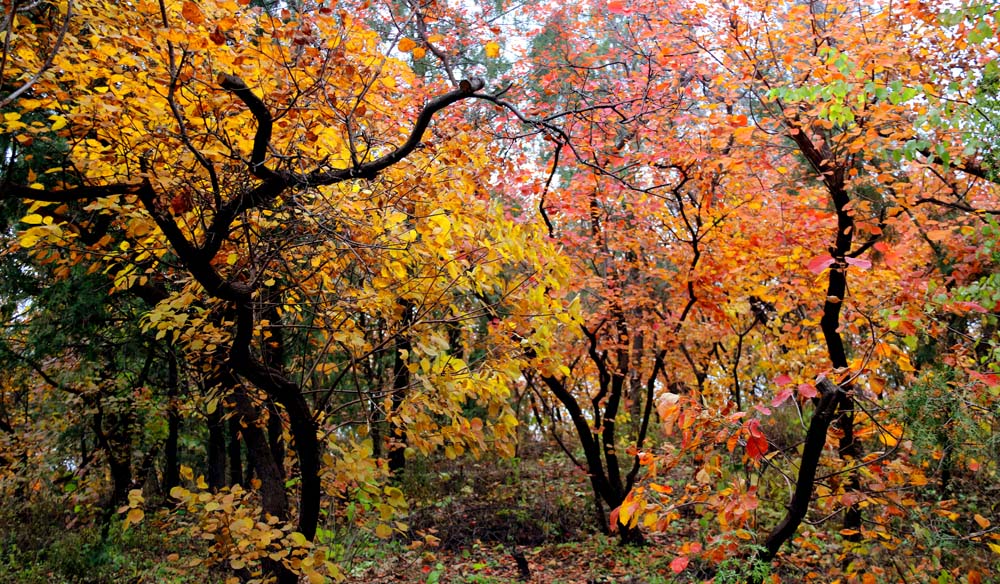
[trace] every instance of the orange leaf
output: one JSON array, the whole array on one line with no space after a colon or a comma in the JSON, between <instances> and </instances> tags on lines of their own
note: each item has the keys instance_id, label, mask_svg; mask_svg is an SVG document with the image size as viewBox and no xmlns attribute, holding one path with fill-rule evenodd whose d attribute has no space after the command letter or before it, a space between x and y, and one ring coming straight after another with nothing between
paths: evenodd
<instances>
[{"instance_id":1,"label":"orange leaf","mask_svg":"<svg viewBox=\"0 0 1000 584\"><path fill-rule=\"evenodd\" d=\"M942 229L938 230L934 230L926 232L926 237L931 241L940 241L946 239L951 233L951 231L946 229Z\"/></svg>"},{"instance_id":2,"label":"orange leaf","mask_svg":"<svg viewBox=\"0 0 1000 584\"><path fill-rule=\"evenodd\" d=\"M991 524L990 520L986 518L979 514L975 514L973 518L980 528L985 529L989 528Z\"/></svg>"},{"instance_id":3,"label":"orange leaf","mask_svg":"<svg viewBox=\"0 0 1000 584\"><path fill-rule=\"evenodd\" d=\"M195 3L190 1L185 1L182 7L182 16L191 23L197 25L204 22L205 18L199 6Z\"/></svg>"},{"instance_id":4,"label":"orange leaf","mask_svg":"<svg viewBox=\"0 0 1000 584\"><path fill-rule=\"evenodd\" d=\"M609 13L618 14L625 14L627 11L624 0L611 0L607 5Z\"/></svg>"},{"instance_id":5,"label":"orange leaf","mask_svg":"<svg viewBox=\"0 0 1000 584\"><path fill-rule=\"evenodd\" d=\"M417 46L416 42L409 38L404 37L399 41L398 45L398 49L403 52L409 52L413 50Z\"/></svg>"}]
</instances>

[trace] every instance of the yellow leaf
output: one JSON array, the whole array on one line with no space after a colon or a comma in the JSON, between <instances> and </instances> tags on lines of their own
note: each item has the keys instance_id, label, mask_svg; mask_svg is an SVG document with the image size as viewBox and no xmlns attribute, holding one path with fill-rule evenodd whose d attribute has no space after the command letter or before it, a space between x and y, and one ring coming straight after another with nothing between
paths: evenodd
<instances>
[{"instance_id":1,"label":"yellow leaf","mask_svg":"<svg viewBox=\"0 0 1000 584\"><path fill-rule=\"evenodd\" d=\"M128 513L124 522L124 529L126 530L132 525L139 523L144 517L144 513L142 509L132 508Z\"/></svg>"},{"instance_id":2,"label":"yellow leaf","mask_svg":"<svg viewBox=\"0 0 1000 584\"><path fill-rule=\"evenodd\" d=\"M516 427L518 424L517 418L510 413L506 413L500 418L500 422L505 426L512 428Z\"/></svg>"},{"instance_id":3,"label":"yellow leaf","mask_svg":"<svg viewBox=\"0 0 1000 584\"><path fill-rule=\"evenodd\" d=\"M500 53L500 45L495 41L489 41L485 46L485 53L488 58L497 58Z\"/></svg>"},{"instance_id":4,"label":"yellow leaf","mask_svg":"<svg viewBox=\"0 0 1000 584\"><path fill-rule=\"evenodd\" d=\"M33 225L37 225L42 224L44 220L42 216L36 213L32 213L25 216L21 219L21 222L26 224Z\"/></svg>"},{"instance_id":5,"label":"yellow leaf","mask_svg":"<svg viewBox=\"0 0 1000 584\"><path fill-rule=\"evenodd\" d=\"M53 115L48 118L53 121L51 128L51 130L55 131L61 129L67 125L67 121L66 118L60 115Z\"/></svg>"},{"instance_id":6,"label":"yellow leaf","mask_svg":"<svg viewBox=\"0 0 1000 584\"><path fill-rule=\"evenodd\" d=\"M906 372L915 372L916 370L912 365L908 356L902 353L899 358L895 361L900 370Z\"/></svg>"},{"instance_id":7,"label":"yellow leaf","mask_svg":"<svg viewBox=\"0 0 1000 584\"><path fill-rule=\"evenodd\" d=\"M409 52L413 50L417 46L416 42L409 38L404 37L399 41L398 45L398 49L403 52Z\"/></svg>"},{"instance_id":8,"label":"yellow leaf","mask_svg":"<svg viewBox=\"0 0 1000 584\"><path fill-rule=\"evenodd\" d=\"M992 543L987 542L989 543L987 544L991 550L995 553L1000 554L1000 544Z\"/></svg>"},{"instance_id":9,"label":"yellow leaf","mask_svg":"<svg viewBox=\"0 0 1000 584\"><path fill-rule=\"evenodd\" d=\"M25 234L20 237L19 241L21 248L31 248L38 242L39 238L36 234Z\"/></svg>"},{"instance_id":10,"label":"yellow leaf","mask_svg":"<svg viewBox=\"0 0 1000 584\"><path fill-rule=\"evenodd\" d=\"M389 267L392 273L397 279L404 280L407 276L407 272L405 266L399 262L394 261L390 263Z\"/></svg>"},{"instance_id":11,"label":"yellow leaf","mask_svg":"<svg viewBox=\"0 0 1000 584\"><path fill-rule=\"evenodd\" d=\"M633 525L632 518L633 520L633 514L637 506L634 496L634 491L630 491L621 505L618 520L620 524L628 526Z\"/></svg>"},{"instance_id":12,"label":"yellow leaf","mask_svg":"<svg viewBox=\"0 0 1000 584\"><path fill-rule=\"evenodd\" d=\"M375 533L379 538L386 539L392 536L392 528L386 524L380 524L375 528Z\"/></svg>"},{"instance_id":13,"label":"yellow leaf","mask_svg":"<svg viewBox=\"0 0 1000 584\"><path fill-rule=\"evenodd\" d=\"M227 265L234 265L237 261L239 256L235 253L229 253L226 260Z\"/></svg>"},{"instance_id":14,"label":"yellow leaf","mask_svg":"<svg viewBox=\"0 0 1000 584\"><path fill-rule=\"evenodd\" d=\"M440 213L430 216L428 219L429 223L433 226L432 228L435 235L435 240L441 243L445 243L447 240L447 236L451 230L451 222L447 215Z\"/></svg>"}]
</instances>

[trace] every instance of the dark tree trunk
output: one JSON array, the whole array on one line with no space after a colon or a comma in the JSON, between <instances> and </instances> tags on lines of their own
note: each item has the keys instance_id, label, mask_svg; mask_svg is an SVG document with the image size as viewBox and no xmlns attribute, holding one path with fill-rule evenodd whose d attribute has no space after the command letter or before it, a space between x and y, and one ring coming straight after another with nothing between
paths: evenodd
<instances>
[{"instance_id":1,"label":"dark tree trunk","mask_svg":"<svg viewBox=\"0 0 1000 584\"><path fill-rule=\"evenodd\" d=\"M113 491L111 507L115 509L124 504L128 501L128 495L133 483L133 476L130 457L122 455L114 454L108 456L108 459L113 486Z\"/></svg>"},{"instance_id":2,"label":"dark tree trunk","mask_svg":"<svg viewBox=\"0 0 1000 584\"><path fill-rule=\"evenodd\" d=\"M811 164L826 187L837 215L837 230L834 245L830 250L834 263L830 268L827 292L820 324L824 336L831 365L835 369L846 369L849 364L843 339L840 333L840 317L847 290L847 259L851 257L855 224L852 211L849 207L851 200L846 185L847 168L846 163L836 166L831 165L827 145L817 147L801 127L792 137L801 152ZM854 434L854 403L851 387L844 387L839 395L838 416L834 423L842 433L839 445L839 452L842 458L850 458L854 464L861 458L862 450L860 442ZM860 507L853 503L845 512L843 527L858 533L846 536L850 540L860 539L861 517ZM847 488L853 490L860 489L858 473L850 473Z\"/></svg>"},{"instance_id":3,"label":"dark tree trunk","mask_svg":"<svg viewBox=\"0 0 1000 584\"><path fill-rule=\"evenodd\" d=\"M816 409L807 432L794 492L785 517L768 535L764 544L765 551L761 552L759 558L765 562L770 562L785 542L791 539L807 513L821 455L826 443L827 432L836 412L843 390L828 380L824 378L816 386L820 393L819 399L816 403Z\"/></svg>"},{"instance_id":4,"label":"dark tree trunk","mask_svg":"<svg viewBox=\"0 0 1000 584\"><path fill-rule=\"evenodd\" d=\"M402 300L398 303L402 310L401 324L402 328L396 335L395 340L393 367L393 376L390 419L390 423L388 455L388 469L394 475L401 473L405 469L406 428L397 421L396 415L402 404L411 381L407 360L403 359L402 352L409 354L412 348L409 337L409 328L412 323L412 312L413 308L410 302Z\"/></svg>"},{"instance_id":5,"label":"dark tree trunk","mask_svg":"<svg viewBox=\"0 0 1000 584\"><path fill-rule=\"evenodd\" d=\"M179 383L178 369L175 355L171 353L168 358L168 369L167 392L168 404L167 408L168 432L164 447L165 463L163 485L163 489L168 495L172 488L180 484L179 465L179 442L180 416L177 409L177 403Z\"/></svg>"},{"instance_id":6,"label":"dark tree trunk","mask_svg":"<svg viewBox=\"0 0 1000 584\"><path fill-rule=\"evenodd\" d=\"M266 404L266 408L268 413L267 426L267 439L271 454L277 465L280 472L284 477L284 470L285 450L283 436L283 426L280 410L274 402L269 400Z\"/></svg>"},{"instance_id":7,"label":"dark tree trunk","mask_svg":"<svg viewBox=\"0 0 1000 584\"><path fill-rule=\"evenodd\" d=\"M309 406L298 385L289 379L280 368L279 358L283 349L281 337L276 330L272 331L264 361L257 360L250 354L249 347L253 334L253 304L248 302L237 307L237 329L230 357L230 365L235 372L263 391L275 402L283 407L288 417L289 427L299 467L300 486L298 531L311 541L314 537L318 524L322 491L319 473L320 463L320 446L317 434L318 429ZM276 313L270 323L279 322Z\"/></svg>"},{"instance_id":8,"label":"dark tree trunk","mask_svg":"<svg viewBox=\"0 0 1000 584\"><path fill-rule=\"evenodd\" d=\"M224 426L221 402L215 410L207 415L208 430L207 457L207 479L210 490L216 491L225 486L226 460L226 450Z\"/></svg>"},{"instance_id":9,"label":"dark tree trunk","mask_svg":"<svg viewBox=\"0 0 1000 584\"><path fill-rule=\"evenodd\" d=\"M227 450L229 462L229 480L228 484L231 486L240 483L243 479L242 451L241 440L242 431L240 417L233 415L228 421L228 445Z\"/></svg>"},{"instance_id":10,"label":"dark tree trunk","mask_svg":"<svg viewBox=\"0 0 1000 584\"><path fill-rule=\"evenodd\" d=\"M237 385L232 393L241 427L241 431L248 450L248 457L251 461L261 485L260 489L263 512L284 521L289 519L289 504L284 485L284 476L273 457L272 452L264 432L260 427L257 411L242 386ZM297 584L298 577L279 562L265 557L262 561L265 572L276 575L279 584Z\"/></svg>"}]
</instances>

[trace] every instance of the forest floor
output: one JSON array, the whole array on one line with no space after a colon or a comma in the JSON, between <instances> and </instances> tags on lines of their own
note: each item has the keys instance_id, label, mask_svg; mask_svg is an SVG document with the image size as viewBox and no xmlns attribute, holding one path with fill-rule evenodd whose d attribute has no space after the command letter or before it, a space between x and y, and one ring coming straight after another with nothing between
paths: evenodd
<instances>
[{"instance_id":1,"label":"forest floor","mask_svg":"<svg viewBox=\"0 0 1000 584\"><path fill-rule=\"evenodd\" d=\"M596 533L590 487L586 475L558 456L509 461L486 461L479 463L440 463L432 468L412 469L403 490L414 494L414 508L408 520L418 544L395 542L368 547L354 558L348 581L354 584L493 584L521 582L556 584L664 584L677 581L668 564L676 557L665 537L650 537L646 546L637 548L621 547L615 537Z\"/></svg>"},{"instance_id":2,"label":"forest floor","mask_svg":"<svg viewBox=\"0 0 1000 584\"><path fill-rule=\"evenodd\" d=\"M383 540L339 517L326 536L350 584L494 584L524 582L540 584L733 584L746 581L744 561L733 559L718 565L692 554L682 570L674 570L683 545L702 541L719 528L713 519L693 515L673 523L669 534L647 535L647 546L621 547L615 537L598 533L588 477L558 452L534 452L514 460L411 461L399 487L407 494L409 509L402 518L410 529ZM152 517L126 532L115 525L105 540L94 525L74 527L64 506L55 500L22 510L0 508L0 584L221 584L231 581L231 571L197 564L205 552L201 541L169 535ZM895 549L883 541L844 542L833 520L813 526L804 525L770 568L765 582L843 584L1000 584L1000 565L995 556L958 539L942 539L921 547L905 540ZM761 510L759 534L775 523L782 509ZM993 498L962 503L987 512Z\"/></svg>"}]
</instances>

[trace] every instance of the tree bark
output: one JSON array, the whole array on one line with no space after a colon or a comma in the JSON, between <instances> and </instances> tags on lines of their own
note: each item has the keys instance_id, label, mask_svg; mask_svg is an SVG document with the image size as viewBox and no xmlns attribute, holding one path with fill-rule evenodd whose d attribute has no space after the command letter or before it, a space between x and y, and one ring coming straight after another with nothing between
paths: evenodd
<instances>
[{"instance_id":1,"label":"tree bark","mask_svg":"<svg viewBox=\"0 0 1000 584\"><path fill-rule=\"evenodd\" d=\"M212 491L217 491L225 486L226 464L226 448L222 405L220 402L213 411L207 415L208 434L207 451L207 470L206 474L209 487Z\"/></svg>"},{"instance_id":2,"label":"tree bark","mask_svg":"<svg viewBox=\"0 0 1000 584\"><path fill-rule=\"evenodd\" d=\"M172 488L180 484L179 465L179 443L180 417L177 407L179 380L176 356L171 352L168 357L167 400L168 434L164 445L165 466L164 470L163 489L168 494Z\"/></svg>"},{"instance_id":3,"label":"tree bark","mask_svg":"<svg viewBox=\"0 0 1000 584\"><path fill-rule=\"evenodd\" d=\"M837 407L841 403L840 396L844 393L842 389L824 377L816 385L820 395L813 417L808 428L794 491L785 517L768 535L764 544L765 550L758 556L762 561L770 562L785 542L791 539L807 513L822 452L825 447L828 429L836 414Z\"/></svg>"},{"instance_id":4,"label":"tree bark","mask_svg":"<svg viewBox=\"0 0 1000 584\"><path fill-rule=\"evenodd\" d=\"M232 416L228 421L228 441L227 450L229 462L229 467L228 484L231 486L240 483L243 479L242 451L241 438L242 432L240 420L239 416Z\"/></svg>"},{"instance_id":5,"label":"tree bark","mask_svg":"<svg viewBox=\"0 0 1000 584\"><path fill-rule=\"evenodd\" d=\"M396 416L404 400L411 382L408 360L403 358L402 352L409 354L412 349L409 337L409 329L412 323L412 303L402 299L398 303L402 311L401 324L401 330L396 334L393 363L393 373L390 420L388 455L388 469L394 475L402 472L405 468L406 428L399 423Z\"/></svg>"},{"instance_id":6,"label":"tree bark","mask_svg":"<svg viewBox=\"0 0 1000 584\"><path fill-rule=\"evenodd\" d=\"M274 459L264 431L260 428L257 408L253 405L243 387L238 385L234 388L233 395L237 414L241 427L241 432L247 445L249 458L253 461L253 466L261 484L260 488L263 512L284 521L288 521L289 505L283 475ZM265 557L262 562L265 573L275 574L279 584L296 584L299 578L279 562Z\"/></svg>"}]
</instances>

